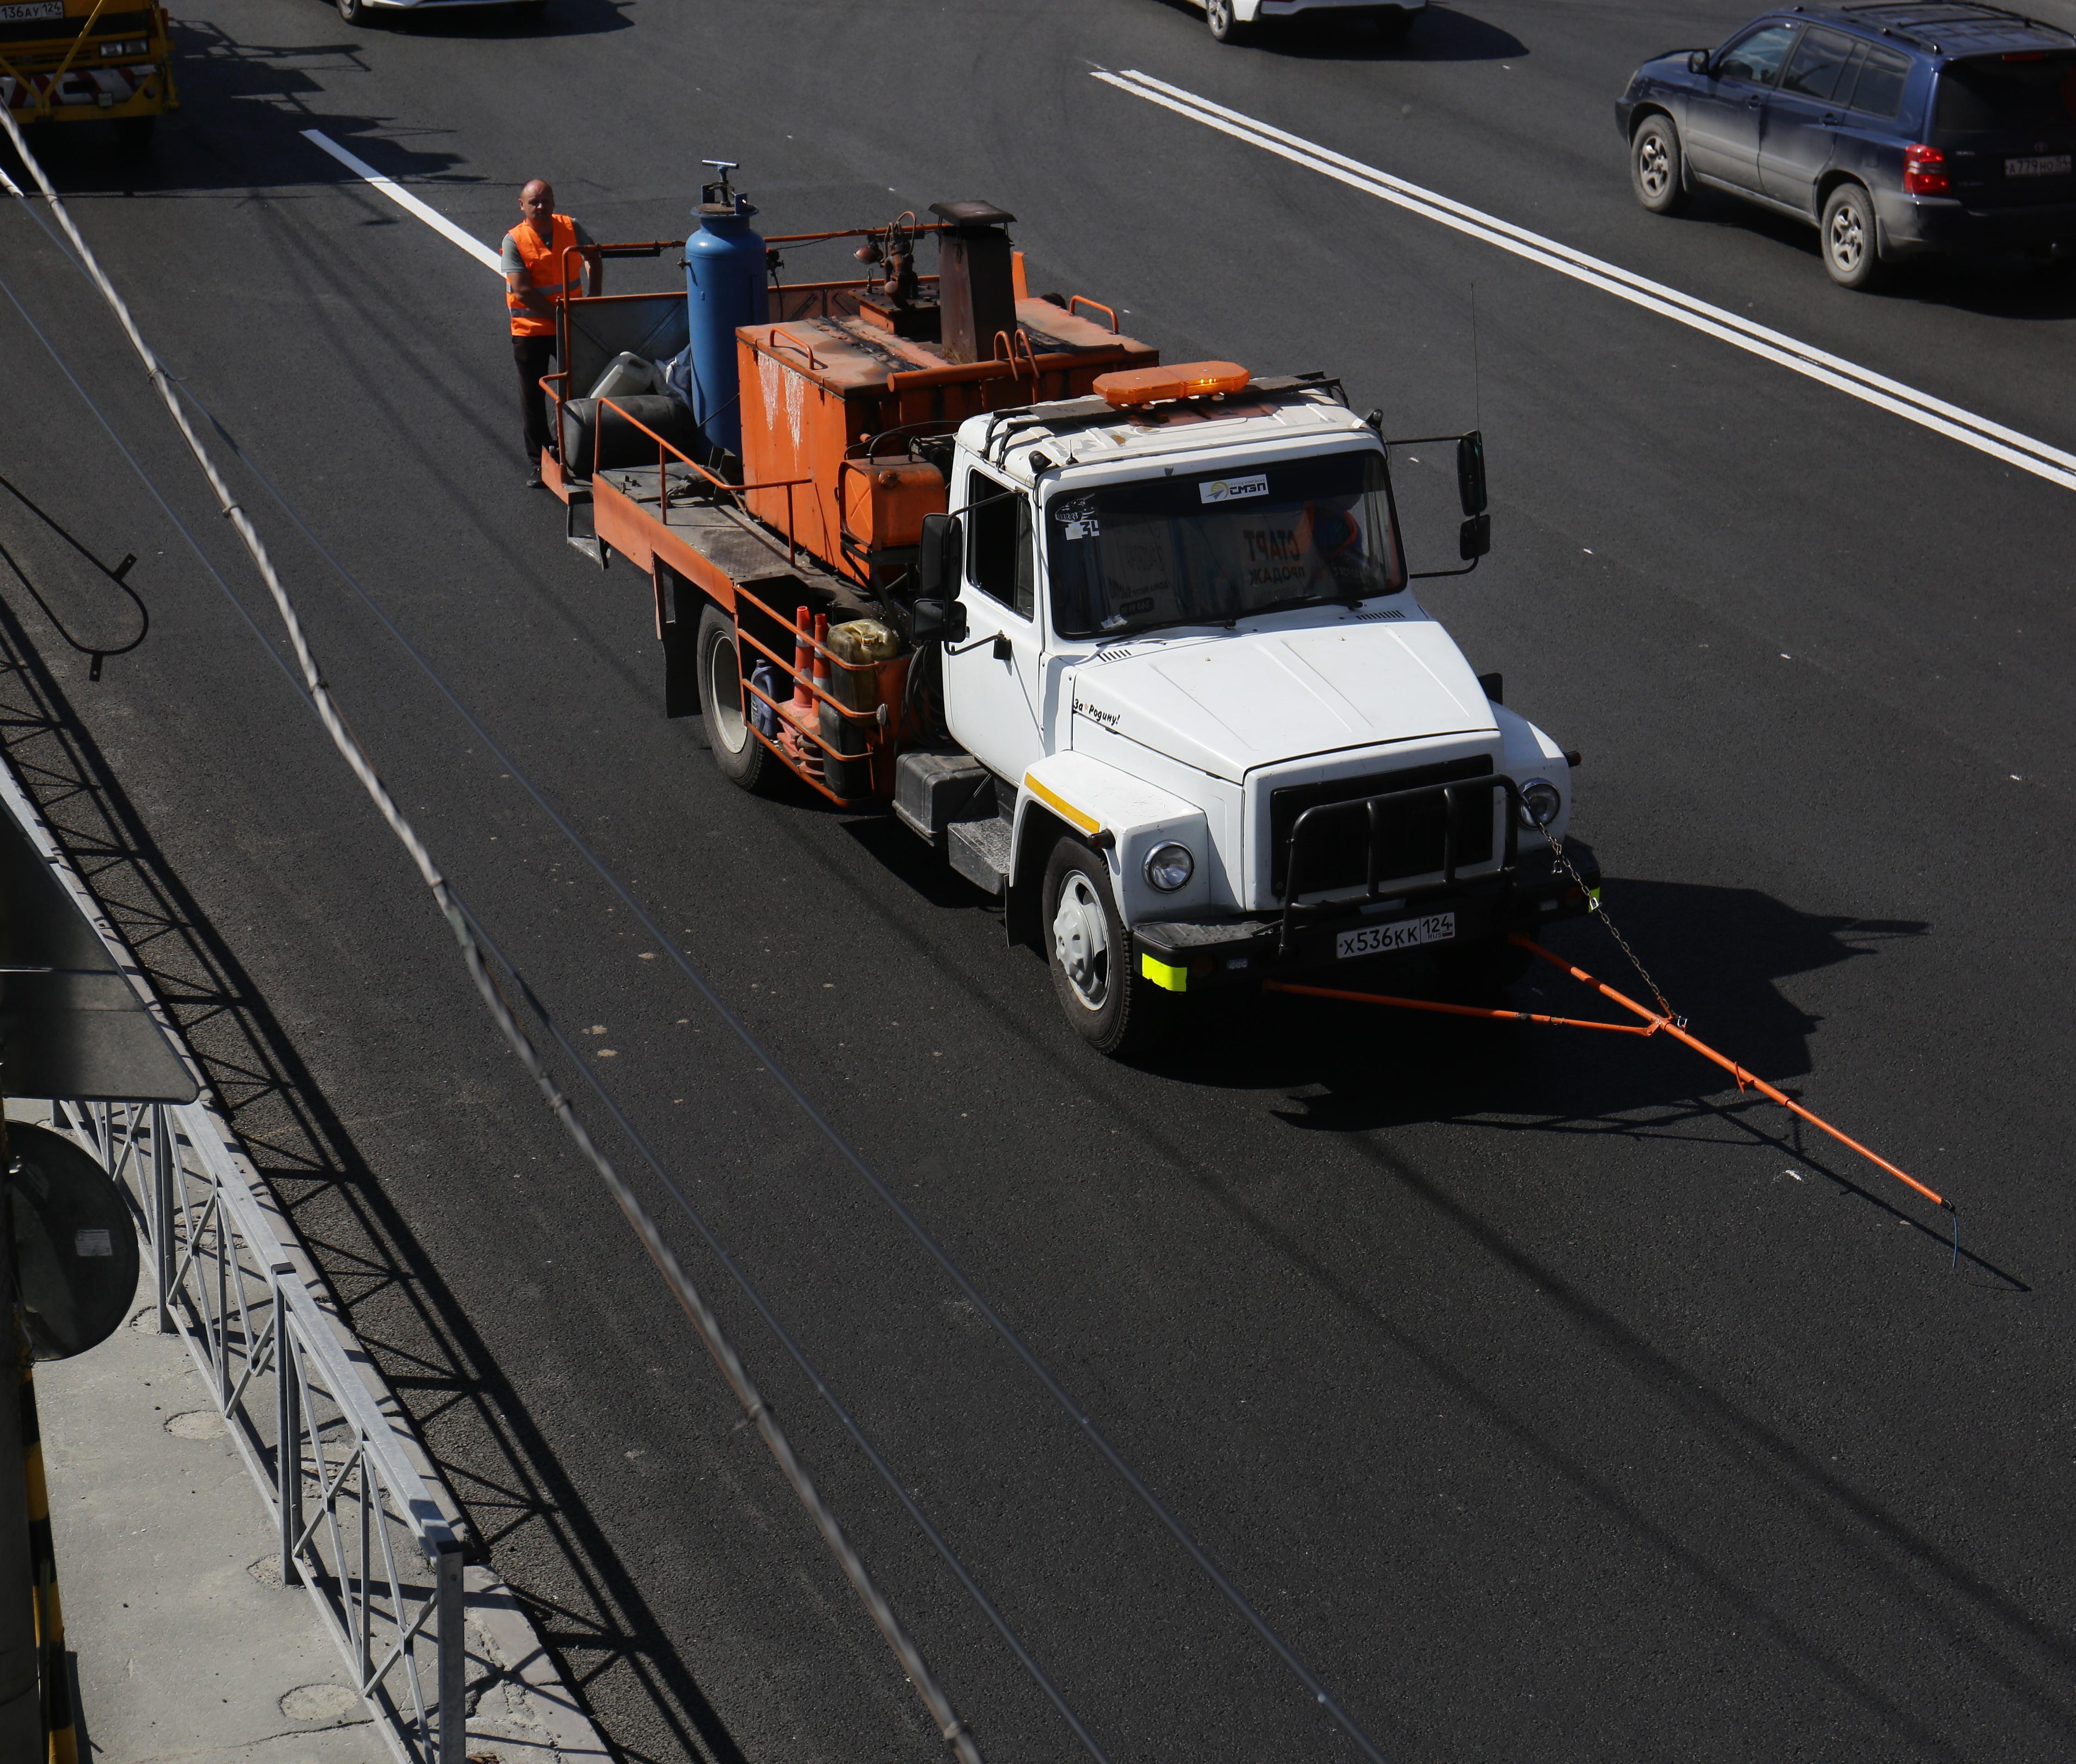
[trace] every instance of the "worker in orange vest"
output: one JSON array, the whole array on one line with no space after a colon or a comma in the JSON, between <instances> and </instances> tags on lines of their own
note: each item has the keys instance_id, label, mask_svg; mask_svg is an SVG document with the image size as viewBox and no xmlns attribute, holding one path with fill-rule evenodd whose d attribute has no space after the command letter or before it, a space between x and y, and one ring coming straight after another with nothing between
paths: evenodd
<instances>
[{"instance_id":1,"label":"worker in orange vest","mask_svg":"<svg viewBox=\"0 0 2076 1764\"><path fill-rule=\"evenodd\" d=\"M554 211L553 188L538 178L524 185L518 197L523 219L504 236L501 258L520 389L529 488L541 488L540 462L550 442L546 400L540 380L549 371L557 348L557 309L574 284L571 248L582 251L586 294L596 297L603 289L603 260L595 243L580 223Z\"/></svg>"}]
</instances>

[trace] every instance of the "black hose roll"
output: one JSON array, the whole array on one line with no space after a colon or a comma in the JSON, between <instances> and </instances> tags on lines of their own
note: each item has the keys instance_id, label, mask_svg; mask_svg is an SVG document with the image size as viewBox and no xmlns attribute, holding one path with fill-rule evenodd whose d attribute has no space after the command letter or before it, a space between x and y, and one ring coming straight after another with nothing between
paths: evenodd
<instances>
[{"instance_id":1,"label":"black hose roll","mask_svg":"<svg viewBox=\"0 0 2076 1764\"><path fill-rule=\"evenodd\" d=\"M633 425L637 421L692 458L704 456L690 409L677 398L666 395L639 395L613 398L605 413L602 437L597 437L599 401L590 398L566 401L562 409L563 459L568 472L577 477L589 477L595 470L655 465L659 453L656 440Z\"/></svg>"}]
</instances>

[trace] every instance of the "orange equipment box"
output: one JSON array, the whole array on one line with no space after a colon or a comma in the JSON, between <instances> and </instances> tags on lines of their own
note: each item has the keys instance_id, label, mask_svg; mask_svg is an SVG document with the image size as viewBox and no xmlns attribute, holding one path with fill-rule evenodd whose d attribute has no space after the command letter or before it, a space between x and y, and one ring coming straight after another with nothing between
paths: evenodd
<instances>
[{"instance_id":1,"label":"orange equipment box","mask_svg":"<svg viewBox=\"0 0 2076 1764\"><path fill-rule=\"evenodd\" d=\"M790 533L785 491L750 491L750 512L809 552L860 581L871 583L878 554L915 546L922 514L946 509L946 488L934 468L903 455L875 461L865 456L876 438L901 431L944 434L973 414L1089 394L1097 376L1110 369L1144 367L1158 362L1155 349L1042 299L1015 301L1016 335L997 333L995 358L953 364L940 342L903 337L867 317L835 317L746 327L738 330L744 480L751 484L812 480L794 495Z\"/></svg>"}]
</instances>

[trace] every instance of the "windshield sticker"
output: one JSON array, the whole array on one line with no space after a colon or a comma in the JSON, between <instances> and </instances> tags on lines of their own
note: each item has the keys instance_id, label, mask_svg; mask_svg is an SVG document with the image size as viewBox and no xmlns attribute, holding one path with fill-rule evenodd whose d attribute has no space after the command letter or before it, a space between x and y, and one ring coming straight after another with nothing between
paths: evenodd
<instances>
[{"instance_id":1,"label":"windshield sticker","mask_svg":"<svg viewBox=\"0 0 2076 1764\"><path fill-rule=\"evenodd\" d=\"M1199 484L1200 500L1206 505L1244 498L1265 496L1269 492L1266 475L1256 475L1248 477L1206 481Z\"/></svg>"},{"instance_id":2,"label":"windshield sticker","mask_svg":"<svg viewBox=\"0 0 2076 1764\"><path fill-rule=\"evenodd\" d=\"M1062 538L1067 542L1098 538L1101 533L1093 493L1054 499L1050 506L1053 518L1062 524Z\"/></svg>"}]
</instances>

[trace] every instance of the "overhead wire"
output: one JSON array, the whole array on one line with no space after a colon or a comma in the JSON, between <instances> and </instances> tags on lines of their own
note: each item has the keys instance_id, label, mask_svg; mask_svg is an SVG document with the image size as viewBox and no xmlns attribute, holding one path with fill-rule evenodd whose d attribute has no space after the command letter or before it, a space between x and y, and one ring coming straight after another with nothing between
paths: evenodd
<instances>
[{"instance_id":1,"label":"overhead wire","mask_svg":"<svg viewBox=\"0 0 2076 1764\"><path fill-rule=\"evenodd\" d=\"M295 526L419 667L490 752L618 899L635 916L713 1011L845 1162L855 1171L1028 1369L1144 1507L1171 1534L1215 1588L1372 1764L1384 1764L1383 1754L1352 1716L1293 1650L1168 1505L1144 1481L1086 1409L982 1293L959 1264L819 1108L640 901L518 766L429 661L211 416L208 420ZM193 391L181 384L180 392L208 415Z\"/></svg>"},{"instance_id":2,"label":"overhead wire","mask_svg":"<svg viewBox=\"0 0 2076 1764\"><path fill-rule=\"evenodd\" d=\"M574 1144L600 1177L670 1288L932 1717L941 1737L962 1764L981 1764L982 1755L974 1738L813 1483L708 1305L633 1191L591 1137L506 1004L486 965L472 924L415 829L399 808L338 710L257 528L235 497L183 410L171 380L74 223L8 110L0 106L0 122L62 226L76 255L116 318L265 585L289 637L307 698L335 747L409 855L455 937L471 977L496 1026ZM10 288L10 301L27 315ZM169 517L172 510L152 488Z\"/></svg>"}]
</instances>

